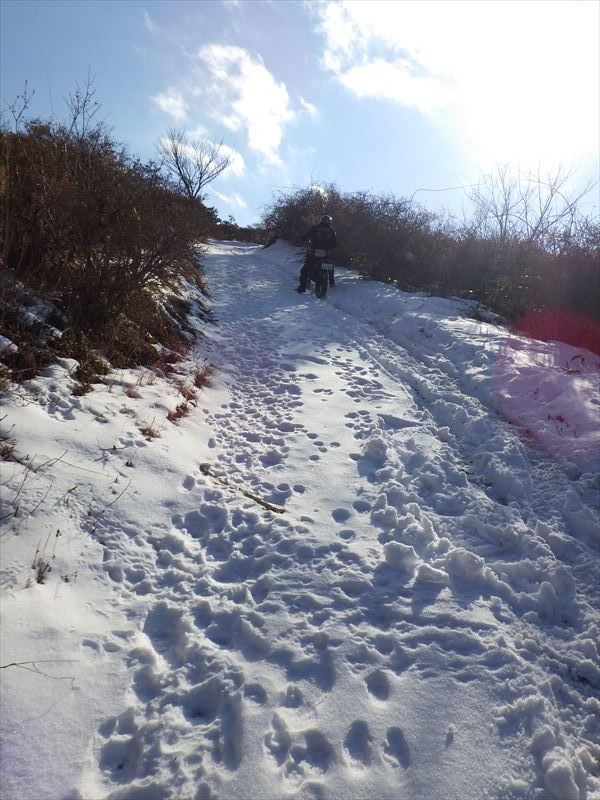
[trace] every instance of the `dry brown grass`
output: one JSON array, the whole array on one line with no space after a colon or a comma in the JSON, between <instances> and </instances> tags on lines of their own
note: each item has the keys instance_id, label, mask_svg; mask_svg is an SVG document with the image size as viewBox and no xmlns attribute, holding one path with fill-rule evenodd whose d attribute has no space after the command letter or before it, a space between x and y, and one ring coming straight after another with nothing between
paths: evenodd
<instances>
[{"instance_id":1,"label":"dry brown grass","mask_svg":"<svg viewBox=\"0 0 600 800\"><path fill-rule=\"evenodd\" d=\"M16 440L11 437L8 433L0 432L0 460L5 461L10 461L14 460L14 453L16 445Z\"/></svg>"},{"instance_id":2,"label":"dry brown grass","mask_svg":"<svg viewBox=\"0 0 600 800\"><path fill-rule=\"evenodd\" d=\"M194 385L198 390L210 385L210 381L216 369L214 364L210 363L206 363L202 368L195 373L194 378Z\"/></svg>"},{"instance_id":3,"label":"dry brown grass","mask_svg":"<svg viewBox=\"0 0 600 800\"><path fill-rule=\"evenodd\" d=\"M0 393L6 392L8 390L10 381L10 370L4 365L0 363Z\"/></svg>"},{"instance_id":4,"label":"dry brown grass","mask_svg":"<svg viewBox=\"0 0 600 800\"><path fill-rule=\"evenodd\" d=\"M171 410L167 415L167 418L170 422L175 423L180 419L186 416L190 413L191 407L189 402L184 402L177 405L175 409Z\"/></svg>"},{"instance_id":5,"label":"dry brown grass","mask_svg":"<svg viewBox=\"0 0 600 800\"><path fill-rule=\"evenodd\" d=\"M176 381L176 385L179 392L184 398L188 402L194 402L197 398L196 393L192 387L188 385L184 382L180 380L181 381Z\"/></svg>"},{"instance_id":6,"label":"dry brown grass","mask_svg":"<svg viewBox=\"0 0 600 800\"><path fill-rule=\"evenodd\" d=\"M143 436L149 441L150 441L156 438L160 438L160 432L156 424L154 419L150 423L139 426L139 429Z\"/></svg>"}]
</instances>

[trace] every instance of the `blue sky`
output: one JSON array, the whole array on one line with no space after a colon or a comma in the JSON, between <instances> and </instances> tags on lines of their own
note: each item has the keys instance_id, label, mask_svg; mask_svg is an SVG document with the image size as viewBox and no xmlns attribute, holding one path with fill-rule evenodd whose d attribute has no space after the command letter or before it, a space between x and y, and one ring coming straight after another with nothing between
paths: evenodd
<instances>
[{"instance_id":1,"label":"blue sky","mask_svg":"<svg viewBox=\"0 0 600 800\"><path fill-rule=\"evenodd\" d=\"M231 149L232 167L211 185L207 199L224 216L231 214L242 224L255 222L274 193L295 186L335 181L342 190L368 190L412 197L434 209L443 206L458 215L465 204L462 191L424 192L471 183L498 160L525 170L553 172L559 163L575 168L578 182L597 177L600 130L600 4L592 0L515 2L503 1L347 2L241 1L55 1L1 0L1 86L3 101L11 101L27 81L35 91L31 109L36 115L64 115L64 97L92 70L103 115L117 138L142 157L155 156L155 144L170 126L184 128L192 134L223 142ZM598 210L597 189L588 195L589 211Z\"/></svg>"}]
</instances>

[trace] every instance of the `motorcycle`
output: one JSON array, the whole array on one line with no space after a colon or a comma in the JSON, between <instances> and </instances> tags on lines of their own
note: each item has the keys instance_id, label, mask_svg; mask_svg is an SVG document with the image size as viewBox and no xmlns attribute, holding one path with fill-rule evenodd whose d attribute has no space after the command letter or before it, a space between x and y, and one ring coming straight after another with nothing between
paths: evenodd
<instances>
[{"instance_id":1,"label":"motorcycle","mask_svg":"<svg viewBox=\"0 0 600 800\"><path fill-rule=\"evenodd\" d=\"M314 282L315 286L315 296L318 298L323 298L326 296L328 285L332 284L334 265L328 261L329 255L328 250L316 248L313 253L313 261L311 273L309 280Z\"/></svg>"}]
</instances>

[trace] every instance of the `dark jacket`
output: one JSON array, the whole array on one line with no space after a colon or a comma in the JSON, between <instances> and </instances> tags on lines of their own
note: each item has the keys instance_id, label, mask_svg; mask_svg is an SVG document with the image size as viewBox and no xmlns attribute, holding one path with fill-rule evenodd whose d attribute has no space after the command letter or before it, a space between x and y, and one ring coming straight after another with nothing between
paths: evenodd
<instances>
[{"instance_id":1,"label":"dark jacket","mask_svg":"<svg viewBox=\"0 0 600 800\"><path fill-rule=\"evenodd\" d=\"M329 250L337 246L337 238L335 232L331 226L322 224L318 224L312 226L300 239L309 244L311 251L318 249L324 249Z\"/></svg>"}]
</instances>

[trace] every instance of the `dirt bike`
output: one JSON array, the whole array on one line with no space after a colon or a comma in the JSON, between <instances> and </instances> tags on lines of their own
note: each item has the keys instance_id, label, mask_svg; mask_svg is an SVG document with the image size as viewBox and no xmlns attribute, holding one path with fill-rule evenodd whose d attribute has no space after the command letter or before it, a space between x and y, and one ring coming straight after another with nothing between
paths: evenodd
<instances>
[{"instance_id":1,"label":"dirt bike","mask_svg":"<svg viewBox=\"0 0 600 800\"><path fill-rule=\"evenodd\" d=\"M325 298L328 286L333 279L333 273L334 265L329 260L329 254L327 250L318 248L313 251L313 261L311 273L309 281L314 281L315 287L315 296L318 298Z\"/></svg>"}]
</instances>

